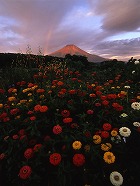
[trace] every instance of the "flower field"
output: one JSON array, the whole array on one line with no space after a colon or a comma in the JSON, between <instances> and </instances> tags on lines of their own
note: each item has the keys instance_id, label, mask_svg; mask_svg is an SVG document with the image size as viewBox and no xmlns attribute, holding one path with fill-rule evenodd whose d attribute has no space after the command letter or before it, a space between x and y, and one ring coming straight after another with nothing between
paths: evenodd
<instances>
[{"instance_id":1,"label":"flower field","mask_svg":"<svg viewBox=\"0 0 140 186\"><path fill-rule=\"evenodd\" d=\"M123 67L100 69L91 68L87 70L78 70L74 68L69 68L66 64L58 63L39 67L37 71L29 81L21 79L8 86L7 85L0 88L0 159L1 185L5 186L9 185L24 186L98 186L106 185L107 186L116 185L114 186L124 185L131 186L140 184L139 178L140 168L140 145L140 84L139 80L140 70L140 62L137 60L127 64Z\"/></svg>"}]
</instances>

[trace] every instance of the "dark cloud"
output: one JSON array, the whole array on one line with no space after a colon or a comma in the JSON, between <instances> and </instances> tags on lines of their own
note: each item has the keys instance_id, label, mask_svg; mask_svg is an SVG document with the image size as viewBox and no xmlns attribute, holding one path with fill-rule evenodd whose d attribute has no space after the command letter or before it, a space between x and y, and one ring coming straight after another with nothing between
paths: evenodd
<instances>
[{"instance_id":1,"label":"dark cloud","mask_svg":"<svg viewBox=\"0 0 140 186\"><path fill-rule=\"evenodd\" d=\"M104 17L102 21L102 29L111 32L115 32L129 31L133 31L139 28L140 26L140 5L140 1L138 0L115 0L117 1L111 0L100 0L96 3L96 7L95 4L95 2L91 0L88 0L89 3L93 9L95 13L96 14L101 15Z\"/></svg>"}]
</instances>

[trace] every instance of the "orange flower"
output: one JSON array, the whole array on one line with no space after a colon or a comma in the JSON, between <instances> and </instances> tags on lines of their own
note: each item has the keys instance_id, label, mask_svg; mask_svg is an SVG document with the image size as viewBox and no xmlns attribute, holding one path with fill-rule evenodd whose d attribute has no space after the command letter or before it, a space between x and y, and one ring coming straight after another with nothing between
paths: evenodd
<instances>
[{"instance_id":1,"label":"orange flower","mask_svg":"<svg viewBox=\"0 0 140 186\"><path fill-rule=\"evenodd\" d=\"M72 118L64 118L63 121L65 123L71 123L72 122Z\"/></svg>"},{"instance_id":2,"label":"orange flower","mask_svg":"<svg viewBox=\"0 0 140 186\"><path fill-rule=\"evenodd\" d=\"M62 81L58 81L57 84L58 86L62 86L64 83Z\"/></svg>"},{"instance_id":3,"label":"orange flower","mask_svg":"<svg viewBox=\"0 0 140 186\"><path fill-rule=\"evenodd\" d=\"M68 94L76 94L77 91L75 89L67 91L70 93Z\"/></svg>"},{"instance_id":4,"label":"orange flower","mask_svg":"<svg viewBox=\"0 0 140 186\"><path fill-rule=\"evenodd\" d=\"M38 111L42 112L46 112L48 109L48 107L44 105L45 106L37 105L34 107L34 111L40 112Z\"/></svg>"},{"instance_id":5,"label":"orange flower","mask_svg":"<svg viewBox=\"0 0 140 186\"><path fill-rule=\"evenodd\" d=\"M48 109L48 107L46 106L41 106L40 108L40 112L46 112Z\"/></svg>"},{"instance_id":6,"label":"orange flower","mask_svg":"<svg viewBox=\"0 0 140 186\"><path fill-rule=\"evenodd\" d=\"M43 89L37 89L36 92L39 93L44 93L46 91Z\"/></svg>"}]
</instances>

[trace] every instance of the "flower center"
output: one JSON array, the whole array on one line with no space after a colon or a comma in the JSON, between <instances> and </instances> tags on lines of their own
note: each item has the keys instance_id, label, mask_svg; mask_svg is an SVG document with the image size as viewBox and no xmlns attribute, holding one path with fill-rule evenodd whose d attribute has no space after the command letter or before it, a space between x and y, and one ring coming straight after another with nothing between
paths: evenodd
<instances>
[{"instance_id":1,"label":"flower center","mask_svg":"<svg viewBox=\"0 0 140 186\"><path fill-rule=\"evenodd\" d=\"M25 168L23 171L24 175L25 174L28 172Z\"/></svg>"},{"instance_id":2,"label":"flower center","mask_svg":"<svg viewBox=\"0 0 140 186\"><path fill-rule=\"evenodd\" d=\"M116 181L119 181L119 176L117 175L115 175L114 178Z\"/></svg>"},{"instance_id":3,"label":"flower center","mask_svg":"<svg viewBox=\"0 0 140 186\"><path fill-rule=\"evenodd\" d=\"M127 129L123 129L123 132L127 132Z\"/></svg>"},{"instance_id":4,"label":"flower center","mask_svg":"<svg viewBox=\"0 0 140 186\"><path fill-rule=\"evenodd\" d=\"M113 157L110 155L108 155L108 159L111 159Z\"/></svg>"}]
</instances>

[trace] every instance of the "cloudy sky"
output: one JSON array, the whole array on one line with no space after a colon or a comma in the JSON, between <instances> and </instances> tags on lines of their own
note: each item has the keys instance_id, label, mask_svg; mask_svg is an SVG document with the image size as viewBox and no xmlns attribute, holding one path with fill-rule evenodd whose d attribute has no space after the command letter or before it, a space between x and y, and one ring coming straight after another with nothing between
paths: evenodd
<instances>
[{"instance_id":1,"label":"cloudy sky","mask_svg":"<svg viewBox=\"0 0 140 186\"><path fill-rule=\"evenodd\" d=\"M0 0L0 52L12 52L17 53L19 52L26 53L29 45L32 49L32 53L37 54L40 47L43 54L46 55L59 49L68 44L74 44L89 53L99 55L103 57L122 60L127 60L133 57L140 60L140 0Z\"/></svg>"}]
</instances>

